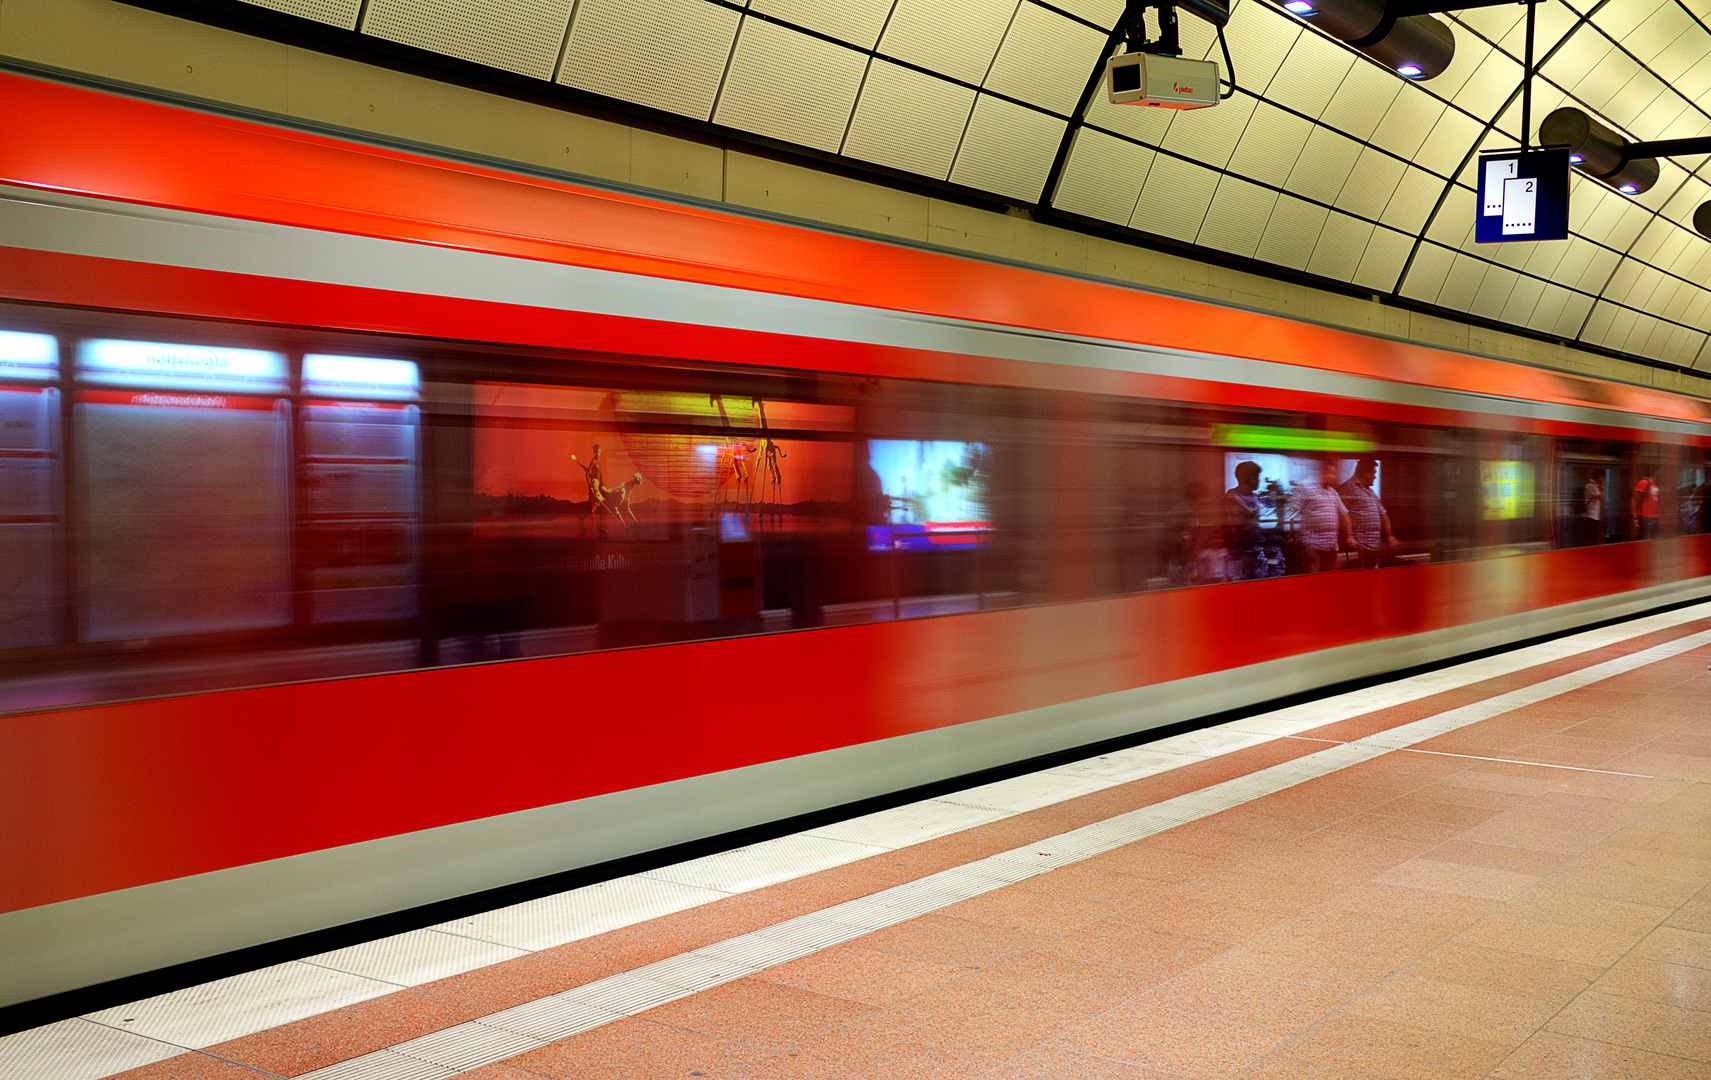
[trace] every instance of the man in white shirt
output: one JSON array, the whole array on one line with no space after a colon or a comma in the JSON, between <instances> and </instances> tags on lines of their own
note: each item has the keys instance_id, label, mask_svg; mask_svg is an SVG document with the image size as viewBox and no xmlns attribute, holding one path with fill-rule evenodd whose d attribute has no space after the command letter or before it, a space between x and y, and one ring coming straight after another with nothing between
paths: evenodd
<instances>
[{"instance_id":1,"label":"man in white shirt","mask_svg":"<svg viewBox=\"0 0 1711 1080\"><path fill-rule=\"evenodd\" d=\"M1350 518L1346 507L1336 488L1338 471L1335 461L1328 460L1322 463L1318 483L1304 485L1296 489L1294 502L1299 514L1302 549L1302 572L1313 573L1335 569L1339 546L1348 544L1351 535Z\"/></svg>"},{"instance_id":2,"label":"man in white shirt","mask_svg":"<svg viewBox=\"0 0 1711 1080\"><path fill-rule=\"evenodd\" d=\"M1373 489L1379 465L1375 458L1363 458L1358 462L1353 475L1337 489L1349 514L1352 537L1359 562L1362 567L1373 568L1378 566L1384 553L1394 546L1395 541L1386 509Z\"/></svg>"}]
</instances>

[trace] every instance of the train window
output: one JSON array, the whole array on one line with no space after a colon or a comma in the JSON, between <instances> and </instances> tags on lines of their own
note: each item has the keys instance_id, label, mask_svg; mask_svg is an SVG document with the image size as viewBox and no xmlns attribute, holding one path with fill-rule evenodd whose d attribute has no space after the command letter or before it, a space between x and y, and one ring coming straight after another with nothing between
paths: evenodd
<instances>
[{"instance_id":1,"label":"train window","mask_svg":"<svg viewBox=\"0 0 1711 1080\"><path fill-rule=\"evenodd\" d=\"M78 375L81 384L73 397L78 440L84 638L99 641L282 626L292 619L289 450L290 418L285 361L279 353L142 342L90 341L80 347Z\"/></svg>"},{"instance_id":2,"label":"train window","mask_svg":"<svg viewBox=\"0 0 1711 1080\"><path fill-rule=\"evenodd\" d=\"M59 392L51 384L58 376L58 345L51 335L0 331L0 649L50 644L58 639L60 491Z\"/></svg>"},{"instance_id":3,"label":"train window","mask_svg":"<svg viewBox=\"0 0 1711 1080\"><path fill-rule=\"evenodd\" d=\"M325 395L329 400L305 399L299 473L302 490L303 557L311 618L318 623L412 618L419 613L420 545L419 411L417 365L410 361L310 354L303 359L303 388L305 395Z\"/></svg>"}]
</instances>

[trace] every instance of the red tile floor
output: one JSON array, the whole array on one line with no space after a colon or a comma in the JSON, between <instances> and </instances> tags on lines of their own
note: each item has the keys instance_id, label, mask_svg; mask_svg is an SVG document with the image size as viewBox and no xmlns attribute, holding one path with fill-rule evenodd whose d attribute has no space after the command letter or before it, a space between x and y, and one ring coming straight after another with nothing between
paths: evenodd
<instances>
[{"instance_id":1,"label":"red tile floor","mask_svg":"<svg viewBox=\"0 0 1711 1080\"><path fill-rule=\"evenodd\" d=\"M463 1074L473 1080L1004 1078L1327 1080L1491 1077L1495 1080L1706 1080L1711 1071L1711 645L1483 721L912 920ZM1709 628L1704 620L1274 741L918 845L354 1005L124 1073L126 1080L257 1080L258 1075L292 1076L1297 757Z\"/></svg>"}]
</instances>

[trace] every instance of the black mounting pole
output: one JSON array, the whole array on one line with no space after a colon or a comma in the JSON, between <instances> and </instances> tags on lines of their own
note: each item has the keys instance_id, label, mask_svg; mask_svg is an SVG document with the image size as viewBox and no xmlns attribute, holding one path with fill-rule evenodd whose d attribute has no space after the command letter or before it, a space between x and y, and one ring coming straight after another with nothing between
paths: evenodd
<instances>
[{"instance_id":1,"label":"black mounting pole","mask_svg":"<svg viewBox=\"0 0 1711 1080\"><path fill-rule=\"evenodd\" d=\"M1538 0L1528 0L1526 6L1525 56L1522 80L1522 130L1521 149L1525 152L1530 148L1532 99L1532 81L1534 69L1535 16Z\"/></svg>"},{"instance_id":2,"label":"black mounting pole","mask_svg":"<svg viewBox=\"0 0 1711 1080\"><path fill-rule=\"evenodd\" d=\"M1628 161L1650 158L1686 156L1702 154L1711 154L1711 136L1701 136L1672 139L1637 142L1627 145L1623 159L1624 164Z\"/></svg>"}]
</instances>

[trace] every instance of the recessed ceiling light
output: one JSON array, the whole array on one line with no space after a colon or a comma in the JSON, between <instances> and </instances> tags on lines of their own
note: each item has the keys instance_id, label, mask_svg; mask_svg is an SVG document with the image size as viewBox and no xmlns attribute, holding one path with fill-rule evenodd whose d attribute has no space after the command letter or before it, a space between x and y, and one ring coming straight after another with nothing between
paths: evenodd
<instances>
[{"instance_id":1,"label":"recessed ceiling light","mask_svg":"<svg viewBox=\"0 0 1711 1080\"><path fill-rule=\"evenodd\" d=\"M1571 164L1579 164L1583 162L1583 156L1579 154L1571 154L1568 159Z\"/></svg>"},{"instance_id":2,"label":"recessed ceiling light","mask_svg":"<svg viewBox=\"0 0 1711 1080\"><path fill-rule=\"evenodd\" d=\"M1399 65L1396 69L1399 74L1409 78L1419 78L1423 73L1422 68L1415 64L1409 63L1407 64Z\"/></svg>"},{"instance_id":3,"label":"recessed ceiling light","mask_svg":"<svg viewBox=\"0 0 1711 1080\"><path fill-rule=\"evenodd\" d=\"M1316 10L1315 5L1308 0L1287 0L1283 5L1285 9L1295 14L1305 16L1314 14Z\"/></svg>"},{"instance_id":4,"label":"recessed ceiling light","mask_svg":"<svg viewBox=\"0 0 1711 1080\"><path fill-rule=\"evenodd\" d=\"M1632 195L1638 192L1637 186L1630 184L1624 184L1618 189L1623 193Z\"/></svg>"}]
</instances>

